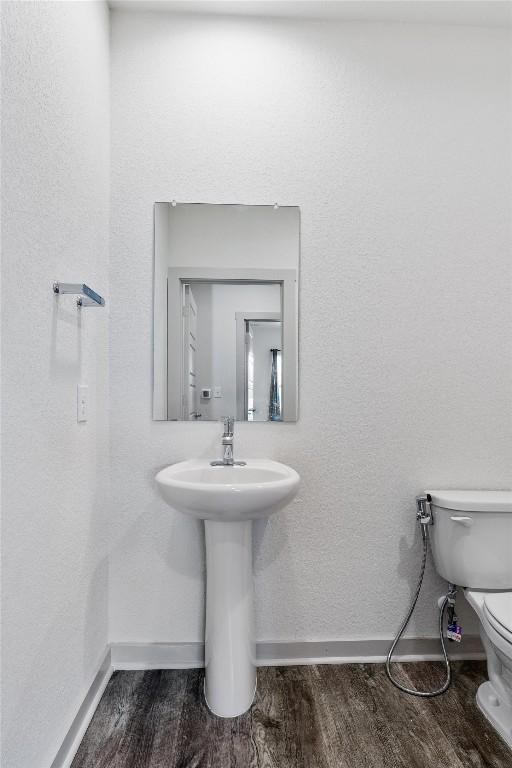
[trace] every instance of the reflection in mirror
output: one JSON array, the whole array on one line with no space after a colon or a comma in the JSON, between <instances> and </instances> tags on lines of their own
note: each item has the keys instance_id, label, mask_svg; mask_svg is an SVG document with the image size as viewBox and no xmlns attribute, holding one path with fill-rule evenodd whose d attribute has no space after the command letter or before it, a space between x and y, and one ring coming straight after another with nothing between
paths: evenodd
<instances>
[{"instance_id":1,"label":"reflection in mirror","mask_svg":"<svg viewBox=\"0 0 512 768\"><path fill-rule=\"evenodd\" d=\"M282 382L281 349L282 340L281 335L282 326L280 312L274 313L262 313L259 319L246 319L243 313L237 313L237 324L241 318L243 325L243 346L238 354L242 356L243 364L237 368L237 386L243 386L243 396L236 401L241 408L237 413L238 418L250 421L281 421Z\"/></svg>"},{"instance_id":2,"label":"reflection in mirror","mask_svg":"<svg viewBox=\"0 0 512 768\"><path fill-rule=\"evenodd\" d=\"M297 313L299 241L299 209L290 207L156 203L155 211L154 338L154 418L174 420L218 420L228 414L245 421L294 421L297 417Z\"/></svg>"}]
</instances>

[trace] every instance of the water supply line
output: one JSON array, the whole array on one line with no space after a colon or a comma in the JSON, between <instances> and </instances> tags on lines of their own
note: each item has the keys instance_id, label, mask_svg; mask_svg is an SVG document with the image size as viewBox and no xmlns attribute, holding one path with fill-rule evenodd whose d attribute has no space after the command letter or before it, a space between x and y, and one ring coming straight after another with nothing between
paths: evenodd
<instances>
[{"instance_id":1,"label":"water supply line","mask_svg":"<svg viewBox=\"0 0 512 768\"><path fill-rule=\"evenodd\" d=\"M432 691L421 691L404 686L393 677L391 671L392 656L396 647L409 623L417 603L422 586L427 560L429 541L428 527L433 524L433 519L430 504L431 500L429 495L416 496L416 519L420 525L423 547L423 552L420 573L415 593L406 616L390 648L386 661L386 672L389 679L394 686L405 693L425 698L435 697L446 692L451 684L451 667L446 649L444 635L444 617L447 607L453 620L456 586L450 583L447 595L440 599L439 610L439 621L438 626L440 639L446 671L446 679L442 686Z\"/></svg>"}]
</instances>

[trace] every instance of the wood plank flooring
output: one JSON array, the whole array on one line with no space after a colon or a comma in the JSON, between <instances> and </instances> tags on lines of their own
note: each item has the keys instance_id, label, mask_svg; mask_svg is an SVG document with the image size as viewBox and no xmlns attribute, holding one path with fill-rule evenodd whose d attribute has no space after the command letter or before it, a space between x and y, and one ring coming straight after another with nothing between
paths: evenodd
<instances>
[{"instance_id":1,"label":"wood plank flooring","mask_svg":"<svg viewBox=\"0 0 512 768\"><path fill-rule=\"evenodd\" d=\"M235 719L222 719L211 715L203 700L203 670L175 670L114 672L72 764L72 768L512 768L512 753L477 709L474 698L479 683L486 679L484 662L458 662L453 665L455 683L445 695L427 700L402 694L388 682L382 664L329 665L259 668L258 691L251 711ZM408 684L426 688L437 686L444 670L436 663L395 665L395 672Z\"/></svg>"}]
</instances>

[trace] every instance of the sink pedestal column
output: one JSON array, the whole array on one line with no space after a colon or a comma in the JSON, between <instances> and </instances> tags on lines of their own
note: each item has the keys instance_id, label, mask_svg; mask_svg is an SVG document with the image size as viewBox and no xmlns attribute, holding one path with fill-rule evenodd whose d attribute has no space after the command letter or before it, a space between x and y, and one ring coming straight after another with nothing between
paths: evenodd
<instances>
[{"instance_id":1,"label":"sink pedestal column","mask_svg":"<svg viewBox=\"0 0 512 768\"><path fill-rule=\"evenodd\" d=\"M207 705L214 714L223 717L236 717L249 709L253 701L256 685L255 649L253 623L252 520L240 522L221 522L205 519L206 565L206 575L205 684L205 696Z\"/></svg>"}]
</instances>

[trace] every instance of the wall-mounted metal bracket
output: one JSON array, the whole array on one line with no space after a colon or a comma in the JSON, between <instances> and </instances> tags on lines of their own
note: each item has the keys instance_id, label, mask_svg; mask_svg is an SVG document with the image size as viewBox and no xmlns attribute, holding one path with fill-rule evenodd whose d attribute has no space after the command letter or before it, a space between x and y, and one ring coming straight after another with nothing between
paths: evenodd
<instances>
[{"instance_id":1,"label":"wall-mounted metal bracket","mask_svg":"<svg viewBox=\"0 0 512 768\"><path fill-rule=\"evenodd\" d=\"M425 495L420 495L416 497L416 519L422 526L434 524L434 519L431 507L431 497L429 493Z\"/></svg>"},{"instance_id":2,"label":"wall-mounted metal bracket","mask_svg":"<svg viewBox=\"0 0 512 768\"><path fill-rule=\"evenodd\" d=\"M57 294L71 294L78 295L77 304L80 307L101 306L105 306L105 299L102 297L85 284L73 283L53 282L53 291Z\"/></svg>"}]
</instances>

